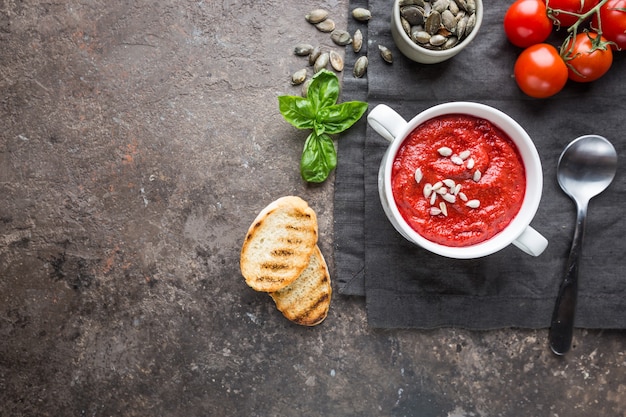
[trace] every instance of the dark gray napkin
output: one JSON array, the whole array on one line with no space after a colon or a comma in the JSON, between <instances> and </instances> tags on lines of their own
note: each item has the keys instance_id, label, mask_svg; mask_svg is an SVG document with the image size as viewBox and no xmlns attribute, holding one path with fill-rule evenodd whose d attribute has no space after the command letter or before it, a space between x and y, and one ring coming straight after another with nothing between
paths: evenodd
<instances>
[{"instance_id":1,"label":"dark gray napkin","mask_svg":"<svg viewBox=\"0 0 626 417\"><path fill-rule=\"evenodd\" d=\"M544 169L544 191L542 201L532 225L550 241L548 248L540 257L530 257L513 246L478 260L453 260L428 253L404 240L386 219L378 198L377 171L387 143L365 124L356 125L339 140L339 160L335 188L335 253L339 293L353 295L365 295L369 325L381 328L429 328L449 326L479 329L510 327L539 328L549 326L557 290L564 272L575 221L575 205L560 189L556 180L556 165L562 149L572 140L584 134L599 134L608 138L618 150L620 161L625 152L626 86L626 52L616 53L610 73L590 85L570 83L555 97L543 100L531 99L519 91L512 77L514 61L521 50L509 44L502 29L502 19L509 3L485 0L485 18L479 33L471 45L450 61L434 65L416 64L404 57L395 47L390 32L391 1L371 0L368 5L374 17L365 28L369 42L367 88L345 73L343 99L363 99L369 102L370 110L378 103L388 104L407 120L424 109L443 102L460 100L481 102L506 112L520 123L535 141ZM587 328L626 328L626 278L621 276L626 267L623 240L626 235L626 224L622 212L626 191L626 176L619 166L616 178L608 190L591 201L581 264L576 326ZM378 43L388 47L394 52L394 63L388 66L378 55ZM365 2L351 2L350 8L362 6ZM348 63L354 57L347 51ZM558 45L556 36L551 42Z\"/></svg>"}]
</instances>

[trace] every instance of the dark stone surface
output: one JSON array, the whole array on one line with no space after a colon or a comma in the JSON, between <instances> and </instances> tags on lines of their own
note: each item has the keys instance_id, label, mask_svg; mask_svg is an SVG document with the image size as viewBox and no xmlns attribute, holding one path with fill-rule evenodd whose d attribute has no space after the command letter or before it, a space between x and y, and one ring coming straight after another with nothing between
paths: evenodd
<instances>
[{"instance_id":1,"label":"dark stone surface","mask_svg":"<svg viewBox=\"0 0 626 417\"><path fill-rule=\"evenodd\" d=\"M286 321L268 296L248 289L239 273L239 251L246 229L261 208L281 195L300 194L316 210L320 223L320 246L333 272L332 180L320 186L306 186L299 177L298 162L305 135L284 122L277 109L276 95L300 93L289 84L289 75L305 63L291 54L293 45L304 40L333 47L328 37L304 22L303 15L312 8L327 7L340 26L348 22L348 1L138 1L9 1L0 3L0 377L0 416L448 416L626 416L626 339L623 332L576 330L574 350L564 358L555 358L546 347L546 331L509 330L476 332L454 329L426 331L380 331L368 329L363 300L334 295L329 318L317 328L301 328Z\"/></svg>"}]
</instances>

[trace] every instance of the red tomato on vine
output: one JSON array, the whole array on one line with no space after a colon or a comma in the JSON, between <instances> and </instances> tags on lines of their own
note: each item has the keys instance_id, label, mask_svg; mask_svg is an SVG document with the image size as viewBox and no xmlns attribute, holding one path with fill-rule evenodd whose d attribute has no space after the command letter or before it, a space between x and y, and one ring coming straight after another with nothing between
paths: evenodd
<instances>
[{"instance_id":1,"label":"red tomato on vine","mask_svg":"<svg viewBox=\"0 0 626 417\"><path fill-rule=\"evenodd\" d=\"M568 79L568 68L555 47L549 44L544 43L540 43L526 48L519 56L515 63L514 70L515 80L522 91L529 96L536 98L544 98L552 96L562 90Z\"/></svg>"},{"instance_id":2,"label":"red tomato on vine","mask_svg":"<svg viewBox=\"0 0 626 417\"><path fill-rule=\"evenodd\" d=\"M596 80L603 76L611 67L613 60L613 53L605 38L601 37L597 40L598 34L594 32L584 32L576 35L576 37L566 45L566 53L564 58L568 68L568 78L577 82L591 82Z\"/></svg>"},{"instance_id":3,"label":"red tomato on vine","mask_svg":"<svg viewBox=\"0 0 626 417\"><path fill-rule=\"evenodd\" d=\"M504 27L506 35L510 42L519 47L527 47L545 41L551 33L553 25L547 15L547 11L545 3L541 0L516 0L509 8L505 14L504 19Z\"/></svg>"},{"instance_id":4,"label":"red tomato on vine","mask_svg":"<svg viewBox=\"0 0 626 417\"><path fill-rule=\"evenodd\" d=\"M626 50L626 0L609 0L608 2L600 7L600 14L602 34L606 39L615 43L613 49ZM594 16L592 23L592 28L598 29L599 27L597 16Z\"/></svg>"},{"instance_id":5,"label":"red tomato on vine","mask_svg":"<svg viewBox=\"0 0 626 417\"><path fill-rule=\"evenodd\" d=\"M547 7L555 11L552 16L561 27L569 27L578 21L578 16L569 13L573 13L581 15L586 13L598 4L599 0L547 0Z\"/></svg>"}]
</instances>

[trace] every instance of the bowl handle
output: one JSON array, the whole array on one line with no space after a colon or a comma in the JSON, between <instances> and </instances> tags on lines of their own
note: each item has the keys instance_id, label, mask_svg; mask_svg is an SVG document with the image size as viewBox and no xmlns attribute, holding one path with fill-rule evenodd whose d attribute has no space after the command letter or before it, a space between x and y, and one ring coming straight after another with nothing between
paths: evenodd
<instances>
[{"instance_id":1,"label":"bowl handle","mask_svg":"<svg viewBox=\"0 0 626 417\"><path fill-rule=\"evenodd\" d=\"M378 105L368 114L367 119L370 126L379 134L384 138L391 142L395 139L406 125L407 123L405 119L401 117L398 113L388 106L383 104Z\"/></svg>"}]
</instances>

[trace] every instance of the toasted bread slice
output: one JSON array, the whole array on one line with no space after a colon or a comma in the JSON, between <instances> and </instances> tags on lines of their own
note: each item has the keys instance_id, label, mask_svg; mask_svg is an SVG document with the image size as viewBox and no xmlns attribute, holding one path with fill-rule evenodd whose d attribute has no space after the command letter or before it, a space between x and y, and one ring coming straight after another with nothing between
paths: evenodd
<instances>
[{"instance_id":1,"label":"toasted bread slice","mask_svg":"<svg viewBox=\"0 0 626 417\"><path fill-rule=\"evenodd\" d=\"M278 199L262 210L251 225L247 233L241 250L240 263L241 272L249 286L258 291L271 292L277 291L287 286L296 280L307 266L311 255L317 243L318 235L318 228L316 214L303 199L295 196L287 196Z\"/></svg>"},{"instance_id":2,"label":"toasted bread slice","mask_svg":"<svg viewBox=\"0 0 626 417\"><path fill-rule=\"evenodd\" d=\"M299 325L312 326L319 324L326 318L330 306L332 291L331 281L326 262L317 245L310 257L310 262L298 279L286 287L270 294L275 303L277 308L286 318Z\"/></svg>"}]
</instances>

